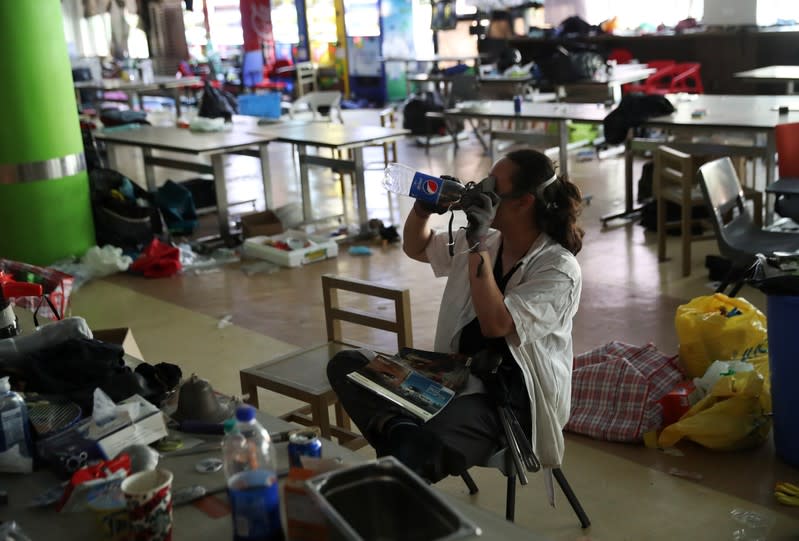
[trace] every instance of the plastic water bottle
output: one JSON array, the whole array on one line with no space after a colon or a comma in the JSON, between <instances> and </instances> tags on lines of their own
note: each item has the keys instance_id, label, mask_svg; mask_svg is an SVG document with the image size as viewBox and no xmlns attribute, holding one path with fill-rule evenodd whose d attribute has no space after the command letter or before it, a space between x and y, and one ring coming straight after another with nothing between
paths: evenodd
<instances>
[{"instance_id":1,"label":"plastic water bottle","mask_svg":"<svg viewBox=\"0 0 799 541\"><path fill-rule=\"evenodd\" d=\"M19 395L11 390L8 376L0 379L0 472L30 473L32 469L32 443L29 425L27 406Z\"/></svg>"},{"instance_id":2,"label":"plastic water bottle","mask_svg":"<svg viewBox=\"0 0 799 541\"><path fill-rule=\"evenodd\" d=\"M226 434L223 440L223 461L233 519L234 541L271 541L284 539L280 516L278 481L275 458L275 451L268 433L258 422L255 417L255 409L250 406L239 406L236 411L236 423L226 424Z\"/></svg>"},{"instance_id":3,"label":"plastic water bottle","mask_svg":"<svg viewBox=\"0 0 799 541\"><path fill-rule=\"evenodd\" d=\"M391 163L385 168L383 183L384 187L389 191L399 194L412 197L441 207L448 207L459 200L465 189L463 185L455 181L441 178L417 171L413 168L397 163Z\"/></svg>"}]
</instances>

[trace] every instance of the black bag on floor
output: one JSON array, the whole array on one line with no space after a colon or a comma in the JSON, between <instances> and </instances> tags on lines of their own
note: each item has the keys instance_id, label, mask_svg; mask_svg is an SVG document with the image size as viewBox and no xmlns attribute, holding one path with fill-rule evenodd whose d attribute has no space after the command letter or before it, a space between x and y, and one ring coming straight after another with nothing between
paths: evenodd
<instances>
[{"instance_id":1,"label":"black bag on floor","mask_svg":"<svg viewBox=\"0 0 799 541\"><path fill-rule=\"evenodd\" d=\"M443 102L440 96L436 93L430 91L414 95L408 98L405 103L403 109L403 128L410 130L413 135L443 135L447 132L444 119L438 118L426 119L426 113L431 112L440 112L444 110Z\"/></svg>"},{"instance_id":2,"label":"black bag on floor","mask_svg":"<svg viewBox=\"0 0 799 541\"><path fill-rule=\"evenodd\" d=\"M90 181L92 205L97 245L101 246L109 244L119 247L126 251L138 251L155 237L165 233L166 229L161 213L155 204L153 196L118 171L100 168L90 171L89 177Z\"/></svg>"}]
</instances>

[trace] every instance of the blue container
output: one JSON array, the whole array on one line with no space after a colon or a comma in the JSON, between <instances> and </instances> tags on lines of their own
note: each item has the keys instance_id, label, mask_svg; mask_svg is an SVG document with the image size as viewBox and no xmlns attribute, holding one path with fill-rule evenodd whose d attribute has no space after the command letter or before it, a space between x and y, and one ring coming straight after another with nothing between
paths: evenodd
<instances>
[{"instance_id":1,"label":"blue container","mask_svg":"<svg viewBox=\"0 0 799 541\"><path fill-rule=\"evenodd\" d=\"M240 113L244 115L255 116L264 118L277 119L281 117L281 94L276 92L269 92L262 94L242 94L237 97Z\"/></svg>"},{"instance_id":2,"label":"blue container","mask_svg":"<svg viewBox=\"0 0 799 541\"><path fill-rule=\"evenodd\" d=\"M799 341L796 334L796 318L799 313L799 296L789 296L769 295L767 299L767 313L769 352L769 363L773 410L773 422L776 453L784 461L794 466L799 466L799 417L796 413L799 409L799 394L796 390L796 383L799 379Z\"/></svg>"}]
</instances>

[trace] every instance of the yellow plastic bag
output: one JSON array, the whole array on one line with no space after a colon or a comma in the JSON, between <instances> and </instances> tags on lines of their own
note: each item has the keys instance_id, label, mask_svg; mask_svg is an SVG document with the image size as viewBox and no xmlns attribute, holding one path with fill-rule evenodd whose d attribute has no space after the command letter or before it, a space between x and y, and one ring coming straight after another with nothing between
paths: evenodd
<instances>
[{"instance_id":1,"label":"yellow plastic bag","mask_svg":"<svg viewBox=\"0 0 799 541\"><path fill-rule=\"evenodd\" d=\"M687 375L692 378L703 376L709 365L716 360L748 360L753 357L767 353L767 328L765 315L743 298L731 298L723 294L717 293L711 296L696 297L686 304L678 307L675 318L676 331L679 341L679 353L680 361Z\"/></svg>"},{"instance_id":2,"label":"yellow plastic bag","mask_svg":"<svg viewBox=\"0 0 799 541\"><path fill-rule=\"evenodd\" d=\"M709 393L682 416L680 420L664 429L658 439L658 446L662 448L671 447L684 438L691 440L707 448L718 450L732 450L748 448L762 444L767 438L771 425L771 419L763 407L762 399L764 380L757 370L747 372L742 372L720 378Z\"/></svg>"}]
</instances>

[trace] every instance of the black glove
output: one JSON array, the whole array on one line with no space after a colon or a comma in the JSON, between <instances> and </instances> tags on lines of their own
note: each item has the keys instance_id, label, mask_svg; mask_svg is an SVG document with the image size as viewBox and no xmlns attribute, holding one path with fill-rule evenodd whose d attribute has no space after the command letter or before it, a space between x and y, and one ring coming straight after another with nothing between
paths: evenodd
<instances>
[{"instance_id":1,"label":"black glove","mask_svg":"<svg viewBox=\"0 0 799 541\"><path fill-rule=\"evenodd\" d=\"M419 200L416 200L415 205L417 208L428 215L435 213L438 214L444 214L450 210L449 203L445 206ZM447 175L441 175L439 178L456 182L462 185L462 183L458 178Z\"/></svg>"},{"instance_id":2,"label":"black glove","mask_svg":"<svg viewBox=\"0 0 799 541\"><path fill-rule=\"evenodd\" d=\"M482 242L487 234L496 213L500 200L499 196L492 192L476 192L470 195L470 204L464 209L467 217L468 224L466 230L466 236L470 249L474 248Z\"/></svg>"}]
</instances>

